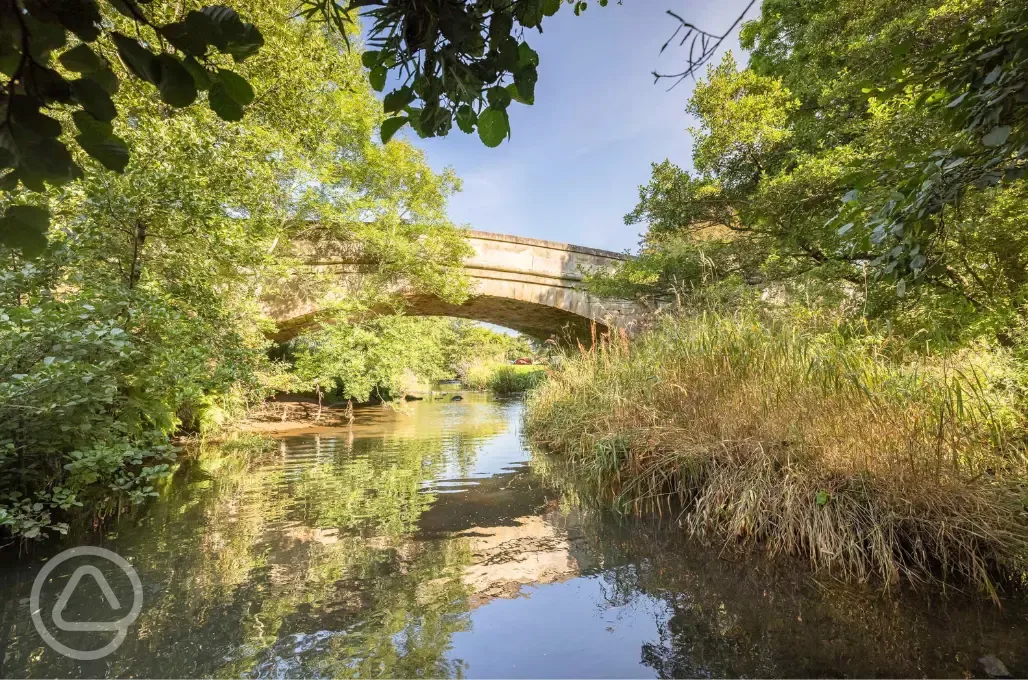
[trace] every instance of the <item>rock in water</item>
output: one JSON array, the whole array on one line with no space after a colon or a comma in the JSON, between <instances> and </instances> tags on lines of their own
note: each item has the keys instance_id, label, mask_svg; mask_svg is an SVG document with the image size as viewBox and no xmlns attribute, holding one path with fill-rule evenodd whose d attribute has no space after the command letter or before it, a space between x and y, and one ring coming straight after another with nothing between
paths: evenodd
<instances>
[{"instance_id":1,"label":"rock in water","mask_svg":"<svg viewBox=\"0 0 1028 680\"><path fill-rule=\"evenodd\" d=\"M456 395L451 398L451 401L462 401L463 399L463 397L459 395Z\"/></svg>"},{"instance_id":2,"label":"rock in water","mask_svg":"<svg viewBox=\"0 0 1028 680\"><path fill-rule=\"evenodd\" d=\"M1012 676L1003 662L994 655L987 655L978 659L979 663L988 676L996 678L1006 678Z\"/></svg>"}]
</instances>

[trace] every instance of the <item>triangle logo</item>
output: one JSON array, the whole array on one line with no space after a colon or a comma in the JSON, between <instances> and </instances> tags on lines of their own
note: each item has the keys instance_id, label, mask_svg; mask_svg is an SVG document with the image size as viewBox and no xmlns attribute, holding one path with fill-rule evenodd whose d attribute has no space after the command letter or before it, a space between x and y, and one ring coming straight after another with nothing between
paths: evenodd
<instances>
[{"instance_id":1,"label":"triangle logo","mask_svg":"<svg viewBox=\"0 0 1028 680\"><path fill-rule=\"evenodd\" d=\"M66 631L76 631L105 632L118 630L120 621L76 622L69 622L64 619L63 613L71 597L82 578L87 575L93 578L111 609L116 611L121 608L120 602L103 574L97 567L90 565L85 565L77 568L72 575L53 608L52 617L57 628Z\"/></svg>"}]
</instances>

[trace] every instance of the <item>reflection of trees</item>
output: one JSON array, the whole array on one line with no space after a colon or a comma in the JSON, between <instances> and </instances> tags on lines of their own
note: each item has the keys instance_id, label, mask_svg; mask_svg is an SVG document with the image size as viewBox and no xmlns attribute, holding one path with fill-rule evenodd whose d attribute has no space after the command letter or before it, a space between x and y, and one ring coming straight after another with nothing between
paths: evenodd
<instances>
[{"instance_id":1,"label":"reflection of trees","mask_svg":"<svg viewBox=\"0 0 1028 680\"><path fill-rule=\"evenodd\" d=\"M12 655L26 663L7 672L26 675L55 674L160 676L314 674L334 675L451 676L462 673L461 663L445 659L452 633L467 628L468 590L462 579L471 556L466 539L422 540L414 538L420 516L437 498L426 483L448 467L471 468L477 447L506 424L502 418L472 420L473 431L438 438L321 436L286 441L285 454L276 449L255 466L241 465L239 453L225 454L212 447L182 465L172 485L136 522L122 521L115 548L133 561L147 586L146 604L132 635L115 655L97 663L68 662L48 652L32 662L26 649ZM26 632L17 644L38 642L25 615Z\"/></svg>"},{"instance_id":2,"label":"reflection of trees","mask_svg":"<svg viewBox=\"0 0 1028 680\"><path fill-rule=\"evenodd\" d=\"M561 461L538 453L531 464L549 486L561 489L563 508L576 549L589 554L605 584L607 605L624 606L642 595L666 602L667 611L657 620L658 638L642 646L641 659L661 677L734 676L768 677L851 676L953 676L975 671L977 657L993 652L1014 669L1027 661L1028 631L1024 626L1028 603L1011 600L1001 610L983 599L930 597L927 593L882 593L874 587L849 587L824 578L817 582L804 563L771 562L758 555L742 556L717 544L707 549L674 527L674 515L666 512L662 522L617 518L596 504L574 500L588 497L589 481L580 482Z\"/></svg>"}]
</instances>

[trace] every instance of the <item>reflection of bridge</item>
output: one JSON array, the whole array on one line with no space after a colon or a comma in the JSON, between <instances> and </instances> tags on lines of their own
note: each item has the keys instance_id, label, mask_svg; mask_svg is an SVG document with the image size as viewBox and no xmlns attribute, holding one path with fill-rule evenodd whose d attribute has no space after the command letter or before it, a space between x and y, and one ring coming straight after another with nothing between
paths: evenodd
<instances>
[{"instance_id":1,"label":"reflection of bridge","mask_svg":"<svg viewBox=\"0 0 1028 680\"><path fill-rule=\"evenodd\" d=\"M580 337L588 334L590 324L594 322L603 330L608 326L631 327L642 311L636 303L622 300L602 299L583 291L583 272L612 271L627 256L614 252L536 239L469 230L467 238L475 253L464 261L464 270L472 278L473 294L462 304L452 304L433 296L421 295L407 296L407 313L422 316L452 316L494 323L540 338L545 338L567 332ZM267 305L267 310L280 328L279 337L287 337L316 320L319 304L314 301L281 299ZM321 270L336 268L342 273L348 272L347 262L329 258L310 263Z\"/></svg>"}]
</instances>

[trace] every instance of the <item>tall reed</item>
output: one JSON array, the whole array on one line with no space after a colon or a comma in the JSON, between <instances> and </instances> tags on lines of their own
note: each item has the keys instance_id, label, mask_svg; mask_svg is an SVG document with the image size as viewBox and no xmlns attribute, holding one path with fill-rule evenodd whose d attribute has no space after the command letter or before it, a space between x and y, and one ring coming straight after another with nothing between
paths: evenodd
<instances>
[{"instance_id":1,"label":"tall reed","mask_svg":"<svg viewBox=\"0 0 1028 680\"><path fill-rule=\"evenodd\" d=\"M855 580L971 582L995 596L995 578L1022 578L1028 559L1028 520L1026 516L1026 461L1017 394L996 379L1008 370L1002 355L984 354L900 362L887 341L849 337L836 328L764 318L754 314L708 315L667 319L632 343L619 336L567 358L530 400L525 427L534 441L569 457L598 490L626 510L673 512L690 533L763 548L772 554L802 555L816 569L829 569Z\"/></svg>"}]
</instances>

